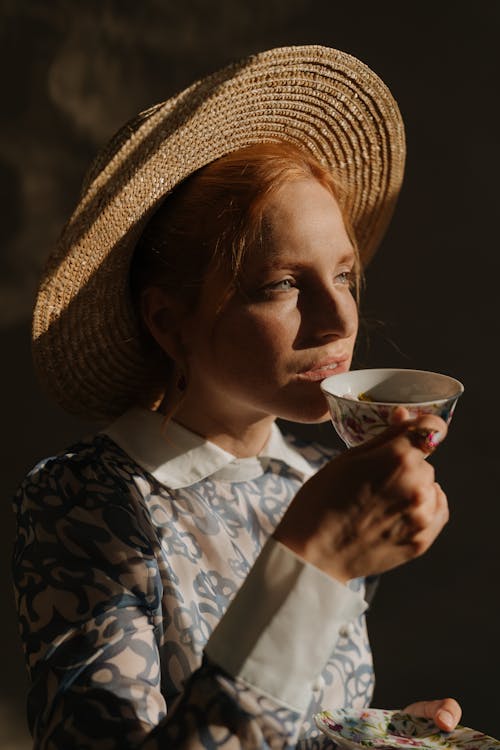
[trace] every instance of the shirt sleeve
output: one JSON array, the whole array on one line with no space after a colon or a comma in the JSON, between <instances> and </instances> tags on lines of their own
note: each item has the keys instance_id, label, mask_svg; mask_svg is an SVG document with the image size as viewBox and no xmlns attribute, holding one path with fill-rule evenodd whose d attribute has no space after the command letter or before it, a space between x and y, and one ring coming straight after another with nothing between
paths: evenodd
<instances>
[{"instance_id":1,"label":"shirt sleeve","mask_svg":"<svg viewBox=\"0 0 500 750\"><path fill-rule=\"evenodd\" d=\"M310 702L313 684L320 674L338 639L339 629L363 613L367 606L360 592L354 591L304 561L279 542L270 537L245 581L207 643L205 651L210 658L229 673L299 711L305 710Z\"/></svg>"},{"instance_id":2,"label":"shirt sleeve","mask_svg":"<svg viewBox=\"0 0 500 750\"><path fill-rule=\"evenodd\" d=\"M189 750L218 747L222 750L265 750L296 747L311 680L334 647L339 624L362 606L353 594L301 561L275 541L266 545L243 589L209 641L203 665L192 674L168 716L161 685L162 582L145 514L130 504L128 483L110 482L107 466L99 473L75 458L70 462L57 462L35 470L21 487L15 502L19 530L13 558L13 573L21 633L32 684L27 706L35 750ZM245 606L256 610L255 625L243 628ZM312 659L309 665L297 654L304 650L304 637ZM289 690L282 687L286 680L296 685ZM281 655L285 644L290 663ZM316 644L322 627L327 631Z\"/></svg>"}]
</instances>

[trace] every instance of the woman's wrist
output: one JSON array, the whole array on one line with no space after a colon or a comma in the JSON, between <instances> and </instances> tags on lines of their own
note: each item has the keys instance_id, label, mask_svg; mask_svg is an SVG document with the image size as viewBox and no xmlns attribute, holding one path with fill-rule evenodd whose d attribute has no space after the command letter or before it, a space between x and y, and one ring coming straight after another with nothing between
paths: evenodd
<instances>
[{"instance_id":1,"label":"woman's wrist","mask_svg":"<svg viewBox=\"0 0 500 750\"><path fill-rule=\"evenodd\" d=\"M273 535L274 539L278 541L289 549L295 554L306 562L314 566L332 578L344 584L353 577L346 568L342 554L331 547L325 538L321 539L321 535L317 536L304 536L296 532L291 534L287 530L286 521L284 525L280 524L275 531Z\"/></svg>"}]
</instances>

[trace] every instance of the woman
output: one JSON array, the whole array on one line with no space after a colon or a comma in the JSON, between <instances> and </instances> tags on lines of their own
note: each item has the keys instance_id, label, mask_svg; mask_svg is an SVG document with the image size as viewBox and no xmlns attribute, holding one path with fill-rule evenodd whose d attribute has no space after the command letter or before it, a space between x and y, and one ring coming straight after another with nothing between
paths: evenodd
<instances>
[{"instance_id":1,"label":"woman","mask_svg":"<svg viewBox=\"0 0 500 750\"><path fill-rule=\"evenodd\" d=\"M395 410L394 425L376 440L340 456L280 433L275 418L316 424L329 418L318 383L326 376L350 368L358 326L357 300L362 270L387 226L402 179L405 142L398 108L383 83L359 61L335 50L315 46L270 50L219 72L127 124L93 165L79 204L48 263L38 294L34 319L34 357L41 378L64 407L108 421L102 432L39 464L27 477L15 499L19 530L13 565L22 636L33 686L29 699L29 719L37 748L150 748L319 746L325 741L314 727L313 714L324 706L368 706L374 682L364 616L366 581L426 551L447 521L447 500L425 458L446 434L446 424L430 415L410 423L404 410ZM461 708L451 698L414 704L407 710L432 717L445 730L459 721Z\"/></svg>"}]
</instances>

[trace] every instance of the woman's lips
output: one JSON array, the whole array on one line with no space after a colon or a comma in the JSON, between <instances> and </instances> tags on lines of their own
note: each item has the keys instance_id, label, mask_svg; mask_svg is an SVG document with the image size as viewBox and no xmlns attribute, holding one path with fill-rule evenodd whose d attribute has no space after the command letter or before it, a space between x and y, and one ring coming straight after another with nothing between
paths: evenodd
<instances>
[{"instance_id":1,"label":"woman's lips","mask_svg":"<svg viewBox=\"0 0 500 750\"><path fill-rule=\"evenodd\" d=\"M346 357L332 359L318 363L309 370L298 373L299 379L310 381L320 381L332 375L347 371L349 364L349 357L345 356Z\"/></svg>"}]
</instances>

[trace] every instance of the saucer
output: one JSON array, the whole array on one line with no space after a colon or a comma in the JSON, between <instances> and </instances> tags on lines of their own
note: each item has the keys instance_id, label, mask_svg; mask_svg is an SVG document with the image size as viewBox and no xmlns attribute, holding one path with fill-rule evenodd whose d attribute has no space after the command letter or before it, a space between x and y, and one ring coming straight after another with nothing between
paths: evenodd
<instances>
[{"instance_id":1,"label":"saucer","mask_svg":"<svg viewBox=\"0 0 500 750\"><path fill-rule=\"evenodd\" d=\"M315 715L315 722L319 729L331 739L343 750L362 750L366 748L374 748L378 750L451 750L500 750L500 741L473 729L459 725L451 732L442 731L429 719L413 717L401 711L371 708L359 710L338 708L330 711L325 710Z\"/></svg>"}]
</instances>

